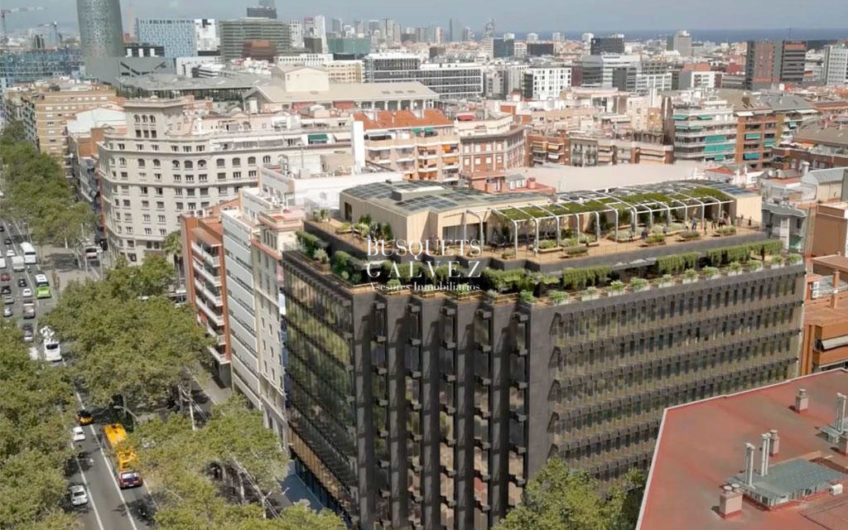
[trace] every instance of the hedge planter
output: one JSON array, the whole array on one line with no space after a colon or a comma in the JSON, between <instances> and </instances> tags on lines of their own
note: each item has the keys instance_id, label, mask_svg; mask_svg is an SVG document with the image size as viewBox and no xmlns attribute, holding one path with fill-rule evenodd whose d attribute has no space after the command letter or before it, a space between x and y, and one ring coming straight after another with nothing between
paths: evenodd
<instances>
[{"instance_id":1,"label":"hedge planter","mask_svg":"<svg viewBox=\"0 0 848 530\"><path fill-rule=\"evenodd\" d=\"M587 289L580 294L580 300L582 301L597 300L600 296L600 292L595 289Z\"/></svg>"},{"instance_id":2,"label":"hedge planter","mask_svg":"<svg viewBox=\"0 0 848 530\"><path fill-rule=\"evenodd\" d=\"M562 246L556 246L552 247L544 248L540 248L536 251L540 254L545 254L554 253L558 252L562 250Z\"/></svg>"},{"instance_id":3,"label":"hedge planter","mask_svg":"<svg viewBox=\"0 0 848 530\"><path fill-rule=\"evenodd\" d=\"M588 248L583 246L579 247L571 247L565 249L565 256L566 258L570 257L574 257L586 255L588 252Z\"/></svg>"}]
</instances>

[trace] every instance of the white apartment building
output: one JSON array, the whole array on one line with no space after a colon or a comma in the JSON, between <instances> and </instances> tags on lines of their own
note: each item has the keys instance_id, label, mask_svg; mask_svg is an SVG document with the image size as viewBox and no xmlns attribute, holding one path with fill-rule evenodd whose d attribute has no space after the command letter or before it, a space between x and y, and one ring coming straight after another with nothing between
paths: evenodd
<instances>
[{"instance_id":1,"label":"white apartment building","mask_svg":"<svg viewBox=\"0 0 848 530\"><path fill-rule=\"evenodd\" d=\"M146 252L159 251L165 236L179 228L178 214L205 208L236 196L239 189L255 185L258 179L258 167L288 152L331 152L349 148L352 134L352 118L340 111L319 109L303 109L300 113L248 114L239 111L224 115L211 112L211 102L183 98L131 100L126 101L127 129L126 134L106 134L99 146L98 174L100 178L106 235L112 255L123 255L131 262L142 261Z\"/></svg>"},{"instance_id":2,"label":"white apartment building","mask_svg":"<svg viewBox=\"0 0 848 530\"><path fill-rule=\"evenodd\" d=\"M571 86L572 82L572 71L571 67L565 66L553 66L549 67L535 67L527 69L523 75L523 94L526 99L537 100L558 99L563 91Z\"/></svg>"},{"instance_id":3,"label":"white apartment building","mask_svg":"<svg viewBox=\"0 0 848 530\"><path fill-rule=\"evenodd\" d=\"M693 89L713 89L718 88L717 83L719 72L711 71L700 71L693 70L689 71L683 71L679 72L678 76L679 81L678 86L680 90Z\"/></svg>"},{"instance_id":4,"label":"white apartment building","mask_svg":"<svg viewBox=\"0 0 848 530\"><path fill-rule=\"evenodd\" d=\"M640 73L635 76L635 91L642 94L652 91L650 90L663 91L667 91L672 89L672 85L673 77L671 72L665 72L667 73L647 74Z\"/></svg>"},{"instance_id":5,"label":"white apartment building","mask_svg":"<svg viewBox=\"0 0 848 530\"><path fill-rule=\"evenodd\" d=\"M848 83L848 47L841 45L828 45L824 47L823 74L823 79L826 85L838 85Z\"/></svg>"},{"instance_id":6,"label":"white apartment building","mask_svg":"<svg viewBox=\"0 0 848 530\"><path fill-rule=\"evenodd\" d=\"M700 162L734 160L736 151L737 119L732 106L725 100L696 91L686 91L663 103L665 107L671 105L671 122L666 126L673 131L674 159Z\"/></svg>"},{"instance_id":7,"label":"white apartment building","mask_svg":"<svg viewBox=\"0 0 848 530\"><path fill-rule=\"evenodd\" d=\"M220 40L218 30L218 26L215 19L194 19L194 23L196 46L197 52L214 52L218 50L220 44Z\"/></svg>"}]
</instances>

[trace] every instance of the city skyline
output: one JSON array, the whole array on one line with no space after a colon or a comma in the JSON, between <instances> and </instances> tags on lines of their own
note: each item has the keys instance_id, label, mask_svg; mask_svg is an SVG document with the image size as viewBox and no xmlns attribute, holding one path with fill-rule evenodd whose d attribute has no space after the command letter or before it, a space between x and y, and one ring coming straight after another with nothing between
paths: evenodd
<instances>
[{"instance_id":1,"label":"city skyline","mask_svg":"<svg viewBox=\"0 0 848 530\"><path fill-rule=\"evenodd\" d=\"M383 0L372 0L350 5L324 0L319 0L306 6L278 7L279 19L297 19L317 14L341 18L345 21L393 18L403 26L439 25L446 27L451 17L476 31L480 30L489 18L494 18L499 31L567 32L656 31L660 32L683 28L695 31L728 30L732 31L792 29L797 30L844 30L848 36L848 29L835 26L832 21L848 18L848 4L834 0L821 0L817 9L800 11L786 0L768 3L750 2L740 5L729 0L718 0L714 2L698 2L701 6L678 5L670 0L651 0L646 3L633 4L619 0L604 0L589 7L565 4L549 6L537 0L517 7L506 3L493 5L475 1L459 6L455 3L439 0L420 6L400 6ZM121 4L126 29L130 30L129 17L143 18L158 17L166 9L172 18L207 18L230 19L243 17L247 6L259 3L247 1L235 6L230 2L213 1L201 5L191 0L152 0L134 3L124 0ZM45 11L19 14L7 21L10 30L22 29L45 21L45 12L52 14L60 25L77 25L74 15L61 9L67 0L40 0ZM729 13L733 13L731 20L727 20ZM562 22L552 23L555 18Z\"/></svg>"}]
</instances>

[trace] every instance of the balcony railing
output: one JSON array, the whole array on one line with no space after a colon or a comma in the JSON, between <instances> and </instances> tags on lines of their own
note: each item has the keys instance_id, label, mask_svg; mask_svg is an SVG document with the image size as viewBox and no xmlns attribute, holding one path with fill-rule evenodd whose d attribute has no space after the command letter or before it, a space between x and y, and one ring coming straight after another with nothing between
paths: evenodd
<instances>
[{"instance_id":1,"label":"balcony railing","mask_svg":"<svg viewBox=\"0 0 848 530\"><path fill-rule=\"evenodd\" d=\"M213 322L218 326L223 326L224 324L223 316L207 306L201 299L195 297L195 302L198 308Z\"/></svg>"},{"instance_id":2,"label":"balcony railing","mask_svg":"<svg viewBox=\"0 0 848 530\"><path fill-rule=\"evenodd\" d=\"M219 267L219 258L208 253L203 247L192 241L191 244L192 251L199 255L200 255L203 260L212 267Z\"/></svg>"},{"instance_id":3,"label":"balcony railing","mask_svg":"<svg viewBox=\"0 0 848 530\"><path fill-rule=\"evenodd\" d=\"M192 262L194 271L204 278L207 281L217 287L221 287L221 278L218 276L207 271L203 264L196 259L195 258Z\"/></svg>"}]
</instances>

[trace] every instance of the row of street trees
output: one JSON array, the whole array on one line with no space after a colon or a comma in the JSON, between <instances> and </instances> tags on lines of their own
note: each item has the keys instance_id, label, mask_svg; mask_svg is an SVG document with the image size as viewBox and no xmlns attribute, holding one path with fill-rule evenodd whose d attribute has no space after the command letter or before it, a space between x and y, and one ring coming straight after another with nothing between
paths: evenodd
<instances>
[{"instance_id":1,"label":"row of street trees","mask_svg":"<svg viewBox=\"0 0 848 530\"><path fill-rule=\"evenodd\" d=\"M62 367L54 367L30 360L20 331L11 323L3 321L0 325L0 440L0 528L20 530L64 530L76 528L76 517L62 511L61 505L67 491L64 473L65 464L72 455L68 434L73 421L73 393L69 378Z\"/></svg>"},{"instance_id":2,"label":"row of street trees","mask_svg":"<svg viewBox=\"0 0 848 530\"><path fill-rule=\"evenodd\" d=\"M333 514L319 514L302 507L285 510L279 518L265 519L264 500L280 486L274 481L284 475L287 457L274 433L264 428L260 412L249 410L240 398L216 408L205 421L195 423L194 418L168 408L168 404L190 395L193 376L204 358L203 351L212 342L188 308L176 306L167 296L175 272L166 258L152 255L137 267L121 261L102 280L70 283L46 321L69 346L73 377L85 388L92 404L111 407L124 415L124 421L131 424L141 417L128 441L136 451L141 471L157 500L156 522L159 527L170 530L205 528L240 529L343 530L344 524Z\"/></svg>"},{"instance_id":3,"label":"row of street trees","mask_svg":"<svg viewBox=\"0 0 848 530\"><path fill-rule=\"evenodd\" d=\"M97 219L88 204L76 201L73 190L68 184L63 169L54 158L37 150L32 144L26 141L23 125L17 121L6 125L0 138L0 159L3 165L4 217L26 224L34 241L40 245L47 244L62 245L75 247L91 233Z\"/></svg>"}]
</instances>

